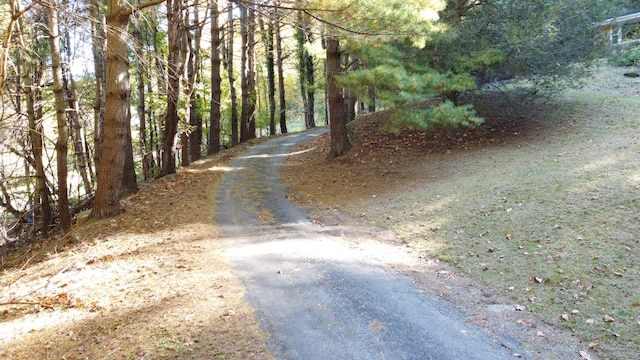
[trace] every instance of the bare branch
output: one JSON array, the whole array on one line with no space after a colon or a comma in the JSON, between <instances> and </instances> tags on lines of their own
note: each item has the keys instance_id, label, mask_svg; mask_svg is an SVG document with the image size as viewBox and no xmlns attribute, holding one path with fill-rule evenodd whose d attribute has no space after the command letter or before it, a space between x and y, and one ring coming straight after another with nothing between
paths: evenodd
<instances>
[{"instance_id":1,"label":"bare branch","mask_svg":"<svg viewBox=\"0 0 640 360\"><path fill-rule=\"evenodd\" d=\"M132 7L131 13L137 12L145 8L153 6L158 5L165 2L167 0L153 0L143 3L142 3L133 8Z\"/></svg>"},{"instance_id":2,"label":"bare branch","mask_svg":"<svg viewBox=\"0 0 640 360\"><path fill-rule=\"evenodd\" d=\"M289 5L290 6L285 6L278 4L272 4L260 3L255 1L241 0L237 0L233 2L243 5L247 5L264 8L279 9L283 10L302 11L332 12L341 12L345 11L353 6L353 2L343 7L334 9L320 8L313 8Z\"/></svg>"}]
</instances>

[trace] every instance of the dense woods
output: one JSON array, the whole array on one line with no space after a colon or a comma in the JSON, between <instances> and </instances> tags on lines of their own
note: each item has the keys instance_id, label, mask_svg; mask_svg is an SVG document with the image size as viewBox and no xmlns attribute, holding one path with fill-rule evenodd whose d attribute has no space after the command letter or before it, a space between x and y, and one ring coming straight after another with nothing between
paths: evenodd
<instances>
[{"instance_id":1,"label":"dense woods","mask_svg":"<svg viewBox=\"0 0 640 360\"><path fill-rule=\"evenodd\" d=\"M482 122L463 95L507 79L528 79L532 92L549 91L576 81L592 61L604 56L607 44L601 29L593 24L633 8L634 1L541 0L523 1L481 0L355 0L345 1L303 0L248 1L198 0L110 0L32 1L10 0L0 6L0 33L3 42L0 55L0 157L0 198L3 242L69 228L75 215L91 207L94 219L119 214L121 197L138 191L138 182L175 173L177 168L255 137L300 130L326 124L331 126L331 158L343 155L350 147L346 124L359 113L386 108L401 108L395 123L398 129L427 129L439 126L476 126ZM412 105L435 99L428 108Z\"/></svg>"}]
</instances>

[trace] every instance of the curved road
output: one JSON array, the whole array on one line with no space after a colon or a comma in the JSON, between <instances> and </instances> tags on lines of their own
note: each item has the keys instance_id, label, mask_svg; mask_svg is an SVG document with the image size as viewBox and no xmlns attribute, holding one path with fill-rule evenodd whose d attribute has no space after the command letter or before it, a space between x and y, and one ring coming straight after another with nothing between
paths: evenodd
<instances>
[{"instance_id":1,"label":"curved road","mask_svg":"<svg viewBox=\"0 0 640 360\"><path fill-rule=\"evenodd\" d=\"M465 323L463 318L445 303L424 294L408 278L388 271L382 266L368 260L356 249L338 238L323 233L323 228L314 224L286 198L284 186L280 183L279 168L284 158L299 142L327 131L319 130L275 138L252 148L232 162L230 171L225 174L216 200L218 212L215 219L229 243L226 255L231 261L238 276L246 287L248 303L255 309L261 328L270 335L267 346L277 359L481 359L514 359L514 353L523 354L512 339L492 339L477 328Z\"/></svg>"}]
</instances>

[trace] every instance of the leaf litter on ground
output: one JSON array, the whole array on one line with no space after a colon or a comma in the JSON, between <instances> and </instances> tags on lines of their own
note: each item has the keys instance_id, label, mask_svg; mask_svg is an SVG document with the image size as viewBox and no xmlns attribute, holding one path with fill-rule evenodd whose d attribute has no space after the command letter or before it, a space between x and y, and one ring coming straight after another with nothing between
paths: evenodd
<instances>
[{"instance_id":1,"label":"leaf litter on ground","mask_svg":"<svg viewBox=\"0 0 640 360\"><path fill-rule=\"evenodd\" d=\"M70 233L12 249L2 249L2 270L0 280L0 358L12 359L79 358L184 359L272 359L265 348L265 335L258 327L252 311L242 299L243 289L232 274L230 266L219 254L224 245L212 221L216 188L223 169L230 157L245 149L246 145L196 163L175 175L143 184L140 192L123 201L124 214L113 218L91 222L74 228Z\"/></svg>"}]
</instances>

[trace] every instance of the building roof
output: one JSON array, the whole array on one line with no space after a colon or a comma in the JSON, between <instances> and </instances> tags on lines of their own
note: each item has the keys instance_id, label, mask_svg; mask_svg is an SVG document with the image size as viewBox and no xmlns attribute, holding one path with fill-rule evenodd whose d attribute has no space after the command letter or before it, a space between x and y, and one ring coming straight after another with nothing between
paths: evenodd
<instances>
[{"instance_id":1,"label":"building roof","mask_svg":"<svg viewBox=\"0 0 640 360\"><path fill-rule=\"evenodd\" d=\"M640 11L636 11L636 12L629 13L627 14L621 15L617 17L607 19L600 23L602 26L623 25L621 24L631 23L635 23L640 22Z\"/></svg>"}]
</instances>

